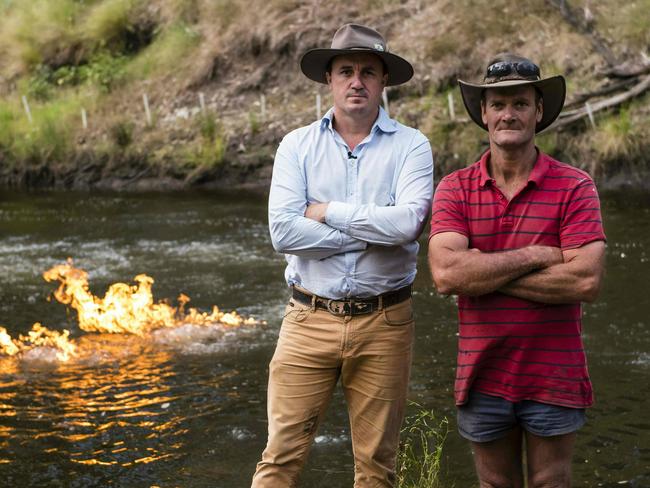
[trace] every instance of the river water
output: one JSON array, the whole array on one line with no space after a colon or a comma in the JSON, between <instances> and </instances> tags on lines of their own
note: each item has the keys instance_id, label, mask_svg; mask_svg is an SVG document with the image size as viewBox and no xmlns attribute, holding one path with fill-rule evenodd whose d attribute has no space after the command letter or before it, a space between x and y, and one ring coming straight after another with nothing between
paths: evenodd
<instances>
[{"instance_id":1,"label":"river water","mask_svg":"<svg viewBox=\"0 0 650 488\"><path fill-rule=\"evenodd\" d=\"M267 230L265 200L256 195L175 194L1 193L0 200L0 322L14 337L29 330L35 321L55 330L69 329L85 353L82 361L50 362L0 357L0 487L247 487L266 438L265 400L267 365L273 351L287 294L283 280L284 259L272 251ZM597 404L588 412L588 425L580 431L573 461L575 487L650 487L650 331L649 324L650 230L650 198L618 194L603 196L604 218L608 240L606 281L600 301L584 307L584 333ZM154 277L154 297L174 300L181 292L191 297L190 305L207 310L214 305L268 321L266 325L224 329L175 328L144 336L90 334L78 330L75 313L48 297L56 286L41 279L42 272L70 257L88 273L92 292L101 296L113 282L131 282L141 272ZM417 333L410 399L449 418L451 429L444 446L443 469L444 486L476 487L469 449L456 433L452 395L456 340L456 316L454 300L438 296L430 283L423 246L414 297ZM343 487L352 485L352 456L343 397L337 393L302 476L304 487Z\"/></svg>"}]
</instances>

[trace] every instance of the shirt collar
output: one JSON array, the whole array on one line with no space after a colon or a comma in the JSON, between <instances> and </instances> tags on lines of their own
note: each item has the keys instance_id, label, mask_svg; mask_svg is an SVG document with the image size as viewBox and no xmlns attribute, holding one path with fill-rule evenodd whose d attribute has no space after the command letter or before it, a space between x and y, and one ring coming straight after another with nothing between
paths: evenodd
<instances>
[{"instance_id":1,"label":"shirt collar","mask_svg":"<svg viewBox=\"0 0 650 488\"><path fill-rule=\"evenodd\" d=\"M480 186L485 187L488 182L494 185L495 181L489 174L487 166L490 156L490 150L488 149L482 156L479 162L480 170Z\"/></svg>"},{"instance_id":2,"label":"shirt collar","mask_svg":"<svg viewBox=\"0 0 650 488\"><path fill-rule=\"evenodd\" d=\"M550 165L548 156L542 152L536 147L537 153L537 159L533 168L528 178L528 182L533 183L539 186L548 171ZM495 180L490 176L487 165L490 158L490 150L488 149L482 156L479 161L480 169L480 186L485 187L489 181L489 183L494 184Z\"/></svg>"},{"instance_id":3,"label":"shirt collar","mask_svg":"<svg viewBox=\"0 0 650 488\"><path fill-rule=\"evenodd\" d=\"M397 131L397 123L389 117L385 110L380 105L379 109L379 113L370 131L371 134L376 130L380 130L385 133L392 133ZM332 122L334 115L334 108L332 106L322 118L320 125L321 129L325 129L327 128L332 129Z\"/></svg>"},{"instance_id":4,"label":"shirt collar","mask_svg":"<svg viewBox=\"0 0 650 488\"><path fill-rule=\"evenodd\" d=\"M546 154L542 152L536 147L538 155L535 165L528 179L529 183L532 182L539 186L548 172L550 165L549 158Z\"/></svg>"}]
</instances>

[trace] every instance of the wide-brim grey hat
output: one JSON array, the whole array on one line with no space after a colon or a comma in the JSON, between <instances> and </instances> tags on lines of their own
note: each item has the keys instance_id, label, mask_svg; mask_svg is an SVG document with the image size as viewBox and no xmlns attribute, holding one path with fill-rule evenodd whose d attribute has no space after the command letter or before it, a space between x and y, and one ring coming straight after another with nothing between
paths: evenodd
<instances>
[{"instance_id":1,"label":"wide-brim grey hat","mask_svg":"<svg viewBox=\"0 0 650 488\"><path fill-rule=\"evenodd\" d=\"M380 33L368 27L357 24L347 24L340 27L334 35L330 48L322 48L309 50L302 57L300 63L302 72L310 79L320 83L327 84L326 71L331 61L335 56L365 52L374 54L381 58L387 67L388 75L387 86L399 85L410 80L414 73L412 65L403 58L388 51L385 39Z\"/></svg>"},{"instance_id":2,"label":"wide-brim grey hat","mask_svg":"<svg viewBox=\"0 0 650 488\"><path fill-rule=\"evenodd\" d=\"M493 88L528 85L532 85L541 93L543 101L543 112L542 119L537 123L535 132L539 132L550 126L560 113L563 107L566 95L566 84L564 78L558 75L542 79L538 66L528 59L511 53L500 53L488 63L487 72L482 84L472 83L458 80L464 104L472 120L484 130L488 130L487 126L483 123L481 109L481 101L484 90Z\"/></svg>"}]
</instances>

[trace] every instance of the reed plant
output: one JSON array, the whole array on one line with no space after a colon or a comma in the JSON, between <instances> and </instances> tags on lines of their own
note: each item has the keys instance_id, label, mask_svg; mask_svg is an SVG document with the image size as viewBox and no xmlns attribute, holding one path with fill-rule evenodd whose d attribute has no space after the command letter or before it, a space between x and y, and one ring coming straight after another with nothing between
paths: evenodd
<instances>
[{"instance_id":1,"label":"reed plant","mask_svg":"<svg viewBox=\"0 0 650 488\"><path fill-rule=\"evenodd\" d=\"M223 126L213 113L208 112L197 117L196 124L201 135L200 141L186 148L185 153L181 159L191 167L214 168L219 166L223 163L225 159L228 141Z\"/></svg>"},{"instance_id":2,"label":"reed plant","mask_svg":"<svg viewBox=\"0 0 650 488\"><path fill-rule=\"evenodd\" d=\"M442 488L440 476L443 446L448 433L448 421L446 417L439 418L433 410L427 409L416 403L412 402L409 406L418 409L415 413L406 417L401 436L401 443L397 458L397 488Z\"/></svg>"}]
</instances>

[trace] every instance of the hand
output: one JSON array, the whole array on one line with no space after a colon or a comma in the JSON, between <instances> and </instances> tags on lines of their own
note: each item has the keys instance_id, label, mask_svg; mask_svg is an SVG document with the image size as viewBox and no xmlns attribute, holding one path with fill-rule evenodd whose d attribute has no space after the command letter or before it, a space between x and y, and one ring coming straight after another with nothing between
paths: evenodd
<instances>
[{"instance_id":1,"label":"hand","mask_svg":"<svg viewBox=\"0 0 650 488\"><path fill-rule=\"evenodd\" d=\"M317 221L321 223L325 223L327 209L329 204L329 202L325 203L313 203L308 205L305 211L304 217Z\"/></svg>"}]
</instances>

